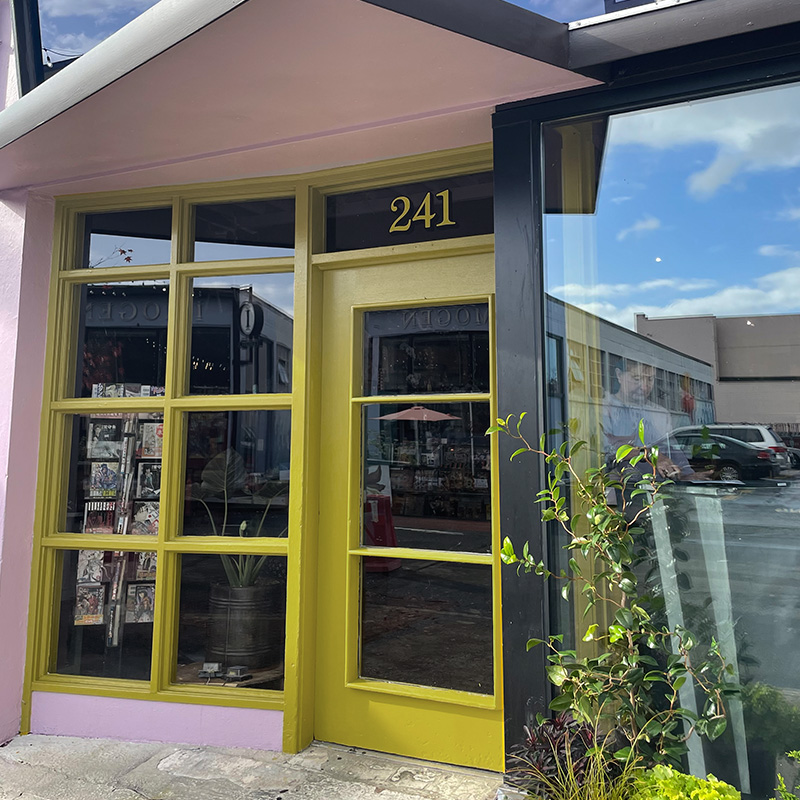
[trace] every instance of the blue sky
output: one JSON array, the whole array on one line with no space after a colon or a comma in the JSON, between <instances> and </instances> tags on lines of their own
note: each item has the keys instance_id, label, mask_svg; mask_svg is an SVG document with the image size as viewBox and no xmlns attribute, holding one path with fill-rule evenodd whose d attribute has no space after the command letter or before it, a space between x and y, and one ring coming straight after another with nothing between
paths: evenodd
<instances>
[{"instance_id":1,"label":"blue sky","mask_svg":"<svg viewBox=\"0 0 800 800\"><path fill-rule=\"evenodd\" d=\"M43 46L59 53L71 55L82 54L155 4L157 0L39 0L42 30ZM603 0L518 0L515 4L552 18L564 21L579 19L603 13ZM52 52L51 57L53 61L61 60L65 57Z\"/></svg>"},{"instance_id":2,"label":"blue sky","mask_svg":"<svg viewBox=\"0 0 800 800\"><path fill-rule=\"evenodd\" d=\"M547 287L552 293L629 328L637 311L652 316L682 316L704 314L731 316L800 312L800 122L795 111L800 103L800 86L788 86L618 116L610 124L597 211L594 215L550 215L546 221Z\"/></svg>"}]
</instances>

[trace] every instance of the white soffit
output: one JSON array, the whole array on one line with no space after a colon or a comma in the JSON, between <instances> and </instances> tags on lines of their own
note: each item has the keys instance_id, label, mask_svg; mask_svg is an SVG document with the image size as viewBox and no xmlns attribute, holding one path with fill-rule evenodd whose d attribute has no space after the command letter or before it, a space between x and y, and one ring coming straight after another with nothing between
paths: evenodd
<instances>
[{"instance_id":1,"label":"white soffit","mask_svg":"<svg viewBox=\"0 0 800 800\"><path fill-rule=\"evenodd\" d=\"M235 177L253 166L277 172L331 166L353 155L338 154L334 143L350 139L362 142L372 157L388 157L430 149L439 149L490 140L489 114L496 104L593 85L596 80L355 0L164 0L158 5L0 114L0 142L11 140L0 152L0 189L23 186L59 188L138 173L137 185ZM294 153L293 160L263 159L266 151ZM207 175L199 167L206 160L216 165ZM410 133L406 145L398 141L399 130ZM194 162L193 174L177 166ZM429 132L415 141L416 130Z\"/></svg>"}]
</instances>

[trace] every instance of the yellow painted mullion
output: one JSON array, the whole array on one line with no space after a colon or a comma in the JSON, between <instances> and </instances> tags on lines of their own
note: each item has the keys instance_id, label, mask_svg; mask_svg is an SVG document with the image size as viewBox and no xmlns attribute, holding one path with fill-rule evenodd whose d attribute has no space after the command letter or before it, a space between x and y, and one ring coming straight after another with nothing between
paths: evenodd
<instances>
[{"instance_id":1,"label":"yellow painted mullion","mask_svg":"<svg viewBox=\"0 0 800 800\"><path fill-rule=\"evenodd\" d=\"M122 549L133 552L156 551L158 542L155 536L123 536L111 534L104 535L56 532L43 537L40 544L44 548L52 548L58 550L70 549L75 550L97 550L110 551Z\"/></svg>"},{"instance_id":2,"label":"yellow painted mullion","mask_svg":"<svg viewBox=\"0 0 800 800\"><path fill-rule=\"evenodd\" d=\"M283 750L297 752L308 745L314 737L314 685L316 650L315 614L316 602L316 546L319 500L319 433L321 343L319 334L321 326L321 275L312 269L311 253L320 242L324 215L321 198L305 182L297 186L295 198L296 214L294 296L295 321L293 333L293 395L291 437L291 480L289 498L289 538L288 542L285 653L285 707L283 723Z\"/></svg>"},{"instance_id":3,"label":"yellow painted mullion","mask_svg":"<svg viewBox=\"0 0 800 800\"><path fill-rule=\"evenodd\" d=\"M188 202L182 196L173 197L172 208L171 264L174 268L178 264L192 260L193 254L194 226L194 216Z\"/></svg>"},{"instance_id":4,"label":"yellow painted mullion","mask_svg":"<svg viewBox=\"0 0 800 800\"><path fill-rule=\"evenodd\" d=\"M64 286L86 284L103 284L119 282L166 280L170 277L170 264L156 264L155 265L121 266L98 267L89 269L83 269L65 270L59 273L59 277Z\"/></svg>"},{"instance_id":5,"label":"yellow painted mullion","mask_svg":"<svg viewBox=\"0 0 800 800\"><path fill-rule=\"evenodd\" d=\"M501 544L501 534L499 508L499 437L493 436L489 438L490 454L491 529L492 543L493 637L493 662L494 694L497 699L498 706L502 706L503 696L501 689L503 685L502 610L502 563L500 558ZM498 418L497 397L495 311L495 295L489 297L489 363L491 396L490 403L490 421ZM500 735L505 743L505 729L501 728ZM504 743L502 752L507 752Z\"/></svg>"},{"instance_id":6,"label":"yellow painted mullion","mask_svg":"<svg viewBox=\"0 0 800 800\"><path fill-rule=\"evenodd\" d=\"M313 258L313 264L318 268L324 270L403 263L440 258L464 257L491 253L494 249L494 234L484 234L463 238L369 248L361 250L330 253L316 253Z\"/></svg>"},{"instance_id":7,"label":"yellow painted mullion","mask_svg":"<svg viewBox=\"0 0 800 800\"><path fill-rule=\"evenodd\" d=\"M495 557L490 553L480 553L443 550L425 550L417 548L357 546L348 550L348 554L352 556L390 558L400 558L412 560L441 561L469 564L477 564L492 565Z\"/></svg>"},{"instance_id":8,"label":"yellow painted mullion","mask_svg":"<svg viewBox=\"0 0 800 800\"><path fill-rule=\"evenodd\" d=\"M442 393L439 394L379 395L352 397L351 401L353 405L374 404L418 404L472 402L488 402L491 398L490 393Z\"/></svg>"},{"instance_id":9,"label":"yellow painted mullion","mask_svg":"<svg viewBox=\"0 0 800 800\"><path fill-rule=\"evenodd\" d=\"M162 702L184 703L231 707L283 710L284 704L284 693L278 690L262 690L231 686L199 686L173 685L154 693L150 689L147 681L135 681L107 678L94 678L78 676L47 675L35 681L32 687L34 691L78 694L83 695L148 700Z\"/></svg>"},{"instance_id":10,"label":"yellow painted mullion","mask_svg":"<svg viewBox=\"0 0 800 800\"><path fill-rule=\"evenodd\" d=\"M488 695L449 689L362 678L358 678L347 682L347 688L369 691L405 697L479 708L493 709L498 707L497 700L494 694Z\"/></svg>"},{"instance_id":11,"label":"yellow painted mullion","mask_svg":"<svg viewBox=\"0 0 800 800\"><path fill-rule=\"evenodd\" d=\"M163 549L168 552L189 553L210 553L245 554L250 553L286 556L288 551L288 540L284 538L263 537L215 536L181 536L163 543Z\"/></svg>"},{"instance_id":12,"label":"yellow painted mullion","mask_svg":"<svg viewBox=\"0 0 800 800\"><path fill-rule=\"evenodd\" d=\"M169 552L162 540L158 550L157 561L151 668L149 686L152 694L156 695L172 682L177 664L179 615L180 571L179 556Z\"/></svg>"},{"instance_id":13,"label":"yellow painted mullion","mask_svg":"<svg viewBox=\"0 0 800 800\"><path fill-rule=\"evenodd\" d=\"M179 263L176 267L179 274L189 274L196 277L222 277L228 275L263 274L288 272L294 269L294 257L274 257L266 258L210 261Z\"/></svg>"},{"instance_id":14,"label":"yellow painted mullion","mask_svg":"<svg viewBox=\"0 0 800 800\"><path fill-rule=\"evenodd\" d=\"M112 413L116 414L131 413L157 413L163 411L166 404L165 397L128 397L124 398L69 398L53 401L50 405L51 409L55 412L88 415Z\"/></svg>"},{"instance_id":15,"label":"yellow painted mullion","mask_svg":"<svg viewBox=\"0 0 800 800\"><path fill-rule=\"evenodd\" d=\"M167 402L171 407L181 412L194 411L219 411L286 409L292 407L292 395L285 393L277 393L273 394L241 394L219 395L194 395L181 397Z\"/></svg>"}]
</instances>

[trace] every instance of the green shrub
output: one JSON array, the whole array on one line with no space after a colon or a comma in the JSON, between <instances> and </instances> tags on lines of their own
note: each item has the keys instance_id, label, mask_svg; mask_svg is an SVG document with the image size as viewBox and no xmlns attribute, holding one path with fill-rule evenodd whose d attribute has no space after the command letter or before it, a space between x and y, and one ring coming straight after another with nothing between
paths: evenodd
<instances>
[{"instance_id":1,"label":"green shrub","mask_svg":"<svg viewBox=\"0 0 800 800\"><path fill-rule=\"evenodd\" d=\"M780 774L778 776L779 785L777 788L778 793L780 796L781 800L800 800L797 795L789 791L785 783L784 777ZM800 765L800 751L791 751L786 754Z\"/></svg>"},{"instance_id":2,"label":"green shrub","mask_svg":"<svg viewBox=\"0 0 800 800\"><path fill-rule=\"evenodd\" d=\"M630 800L741 800L741 793L730 785L716 779L713 775L709 775L707 780L684 774L668 766L660 765L640 774L636 780Z\"/></svg>"}]
</instances>

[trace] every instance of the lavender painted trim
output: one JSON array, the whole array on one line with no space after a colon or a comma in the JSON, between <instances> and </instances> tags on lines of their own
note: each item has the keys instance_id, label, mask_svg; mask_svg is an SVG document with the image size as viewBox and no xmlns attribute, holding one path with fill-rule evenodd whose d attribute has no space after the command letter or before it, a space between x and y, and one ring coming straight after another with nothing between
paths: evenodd
<instances>
[{"instance_id":1,"label":"lavender painted trim","mask_svg":"<svg viewBox=\"0 0 800 800\"><path fill-rule=\"evenodd\" d=\"M31 733L146 742L161 742L228 747L240 747L281 751L283 712L275 710L246 709L164 702L42 692L33 692L32 697Z\"/></svg>"}]
</instances>

